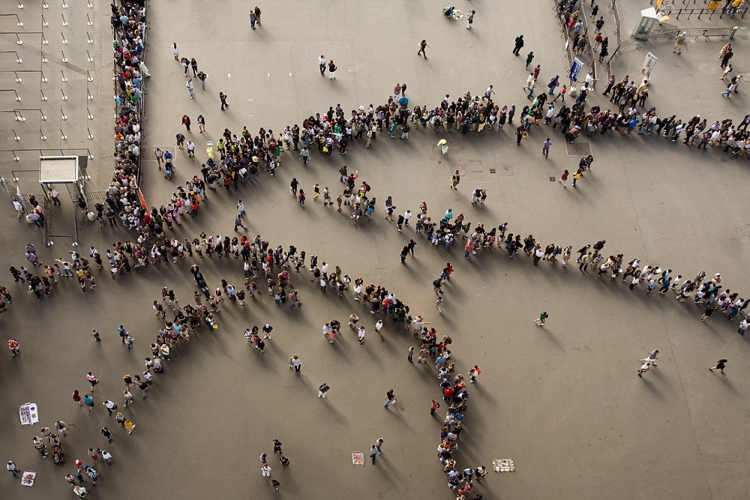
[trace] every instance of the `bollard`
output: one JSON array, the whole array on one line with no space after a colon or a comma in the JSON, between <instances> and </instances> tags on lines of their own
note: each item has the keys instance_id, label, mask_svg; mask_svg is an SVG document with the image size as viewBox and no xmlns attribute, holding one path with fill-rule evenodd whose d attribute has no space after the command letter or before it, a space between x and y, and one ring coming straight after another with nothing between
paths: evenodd
<instances>
[{"instance_id":1,"label":"bollard","mask_svg":"<svg viewBox=\"0 0 750 500\"><path fill-rule=\"evenodd\" d=\"M731 31L731 33L729 37L730 41L732 39L734 39L734 37L739 28L738 26L734 26Z\"/></svg>"}]
</instances>

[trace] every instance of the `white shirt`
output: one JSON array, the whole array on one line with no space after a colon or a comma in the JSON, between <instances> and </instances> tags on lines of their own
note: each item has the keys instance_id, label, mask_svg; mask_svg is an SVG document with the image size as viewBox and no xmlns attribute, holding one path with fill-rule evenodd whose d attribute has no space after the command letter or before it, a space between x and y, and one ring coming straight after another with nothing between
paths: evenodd
<instances>
[{"instance_id":1,"label":"white shirt","mask_svg":"<svg viewBox=\"0 0 750 500\"><path fill-rule=\"evenodd\" d=\"M412 216L410 212L406 212L404 215L404 219L407 221L411 219Z\"/></svg>"},{"instance_id":2,"label":"white shirt","mask_svg":"<svg viewBox=\"0 0 750 500\"><path fill-rule=\"evenodd\" d=\"M173 45L171 48L174 56L178 56L180 52L180 48L179 45Z\"/></svg>"},{"instance_id":3,"label":"white shirt","mask_svg":"<svg viewBox=\"0 0 750 500\"><path fill-rule=\"evenodd\" d=\"M319 57L319 64L320 66L324 66L326 63L326 59L323 57Z\"/></svg>"}]
</instances>

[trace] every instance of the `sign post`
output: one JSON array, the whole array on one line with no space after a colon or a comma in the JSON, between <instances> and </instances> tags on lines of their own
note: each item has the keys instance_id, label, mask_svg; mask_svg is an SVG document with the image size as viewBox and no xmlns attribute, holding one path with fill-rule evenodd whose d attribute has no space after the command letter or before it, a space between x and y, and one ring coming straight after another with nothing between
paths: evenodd
<instances>
[{"instance_id":1,"label":"sign post","mask_svg":"<svg viewBox=\"0 0 750 500\"><path fill-rule=\"evenodd\" d=\"M646 77L650 77L652 71L658 59L655 55L650 52L646 56L641 71Z\"/></svg>"}]
</instances>

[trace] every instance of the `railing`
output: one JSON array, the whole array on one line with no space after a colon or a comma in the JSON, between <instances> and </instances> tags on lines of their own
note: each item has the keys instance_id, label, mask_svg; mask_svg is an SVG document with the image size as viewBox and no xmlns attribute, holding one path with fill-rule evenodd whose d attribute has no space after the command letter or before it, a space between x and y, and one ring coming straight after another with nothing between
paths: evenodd
<instances>
[{"instance_id":1,"label":"railing","mask_svg":"<svg viewBox=\"0 0 750 500\"><path fill-rule=\"evenodd\" d=\"M673 40L681 33L685 32L687 37L693 37L697 40L701 37L708 39L711 37L718 37L722 39L731 38L736 30L734 27L708 28L680 28L671 26L667 27L662 26L653 30L649 35L648 39L651 41L656 40Z\"/></svg>"},{"instance_id":2,"label":"railing","mask_svg":"<svg viewBox=\"0 0 750 500\"><path fill-rule=\"evenodd\" d=\"M715 3L710 0L693 0L683 0L679 3L675 0L663 3L660 9L662 12L679 20L681 16L687 14L687 19L696 14L699 20L702 16L708 14L710 20L717 12L721 20L725 14L732 20L738 13L743 20L748 9L748 6L730 13L731 3L710 8ZM650 4L654 6L654 0L650 0ZM692 3L693 7L690 7Z\"/></svg>"}]
</instances>

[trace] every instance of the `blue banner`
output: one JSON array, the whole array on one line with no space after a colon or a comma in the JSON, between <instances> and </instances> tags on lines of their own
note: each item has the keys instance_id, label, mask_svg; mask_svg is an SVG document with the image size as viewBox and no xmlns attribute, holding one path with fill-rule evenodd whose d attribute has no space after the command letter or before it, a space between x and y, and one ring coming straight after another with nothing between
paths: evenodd
<instances>
[{"instance_id":1,"label":"blue banner","mask_svg":"<svg viewBox=\"0 0 750 500\"><path fill-rule=\"evenodd\" d=\"M583 64L581 61L576 58L573 63L571 67L569 77L572 81L577 82L578 82L578 78L580 74Z\"/></svg>"}]
</instances>

